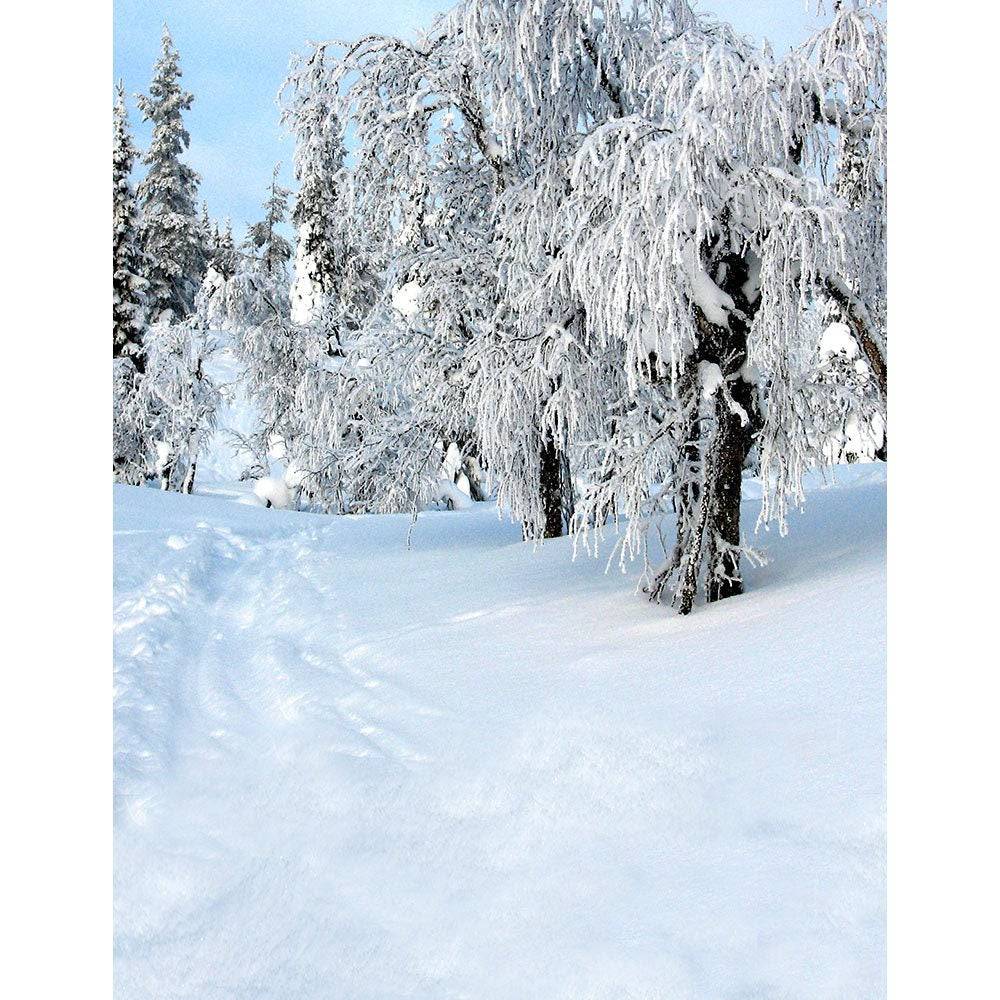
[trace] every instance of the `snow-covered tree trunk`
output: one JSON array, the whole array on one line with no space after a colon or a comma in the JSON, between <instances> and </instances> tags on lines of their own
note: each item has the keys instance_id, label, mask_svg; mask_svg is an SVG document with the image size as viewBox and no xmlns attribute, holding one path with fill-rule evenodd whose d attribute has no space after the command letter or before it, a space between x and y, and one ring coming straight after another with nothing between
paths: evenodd
<instances>
[{"instance_id":1,"label":"snow-covered tree trunk","mask_svg":"<svg viewBox=\"0 0 1000 1000\"><path fill-rule=\"evenodd\" d=\"M193 493L197 464L197 456L199 451L201 434L199 429L196 427L191 429L187 447L190 458L188 464L181 487L181 492L185 494L189 494Z\"/></svg>"}]
</instances>

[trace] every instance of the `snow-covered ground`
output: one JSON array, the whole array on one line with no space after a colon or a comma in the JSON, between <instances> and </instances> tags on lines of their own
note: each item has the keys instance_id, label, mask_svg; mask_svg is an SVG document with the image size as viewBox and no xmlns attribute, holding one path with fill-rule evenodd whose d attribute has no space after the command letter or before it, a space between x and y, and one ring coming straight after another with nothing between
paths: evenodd
<instances>
[{"instance_id":1,"label":"snow-covered ground","mask_svg":"<svg viewBox=\"0 0 1000 1000\"><path fill-rule=\"evenodd\" d=\"M634 581L585 556L573 562L565 539L534 549L487 504L464 512L422 514L413 530L407 517L326 517L234 504L224 493L189 497L115 486L116 800L116 987L120 1000L195 998L559 1000L860 1000L884 996L885 466L840 468L836 486L814 487L788 538L765 537L772 564L749 573L749 594L680 618L635 594ZM744 514L751 529L757 505L749 500Z\"/></svg>"}]
</instances>

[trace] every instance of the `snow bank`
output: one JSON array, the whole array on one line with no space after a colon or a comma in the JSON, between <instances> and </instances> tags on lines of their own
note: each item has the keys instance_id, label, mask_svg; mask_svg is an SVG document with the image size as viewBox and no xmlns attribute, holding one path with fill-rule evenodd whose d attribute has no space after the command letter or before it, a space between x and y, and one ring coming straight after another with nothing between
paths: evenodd
<instances>
[{"instance_id":1,"label":"snow bank","mask_svg":"<svg viewBox=\"0 0 1000 1000\"><path fill-rule=\"evenodd\" d=\"M291 498L284 479L272 477L264 477L255 481L253 489L254 494L265 507L272 507L280 509L287 509L291 504Z\"/></svg>"},{"instance_id":2,"label":"snow bank","mask_svg":"<svg viewBox=\"0 0 1000 1000\"><path fill-rule=\"evenodd\" d=\"M884 997L884 467L852 466L813 486L788 538L765 537L772 564L749 572L749 593L681 619L644 601L618 573L603 574L603 561L570 558L566 539L533 548L486 503L464 514L421 513L408 548L409 517L323 517L116 486L115 617L116 990L118 998L418 998L646 1000L833 1000ZM752 530L757 504L745 504L745 527Z\"/></svg>"}]
</instances>

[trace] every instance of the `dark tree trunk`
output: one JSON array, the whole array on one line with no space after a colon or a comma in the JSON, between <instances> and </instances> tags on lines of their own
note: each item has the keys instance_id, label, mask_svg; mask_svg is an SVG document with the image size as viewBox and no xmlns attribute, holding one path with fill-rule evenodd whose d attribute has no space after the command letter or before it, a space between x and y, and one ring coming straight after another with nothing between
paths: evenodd
<instances>
[{"instance_id":1,"label":"dark tree trunk","mask_svg":"<svg viewBox=\"0 0 1000 1000\"><path fill-rule=\"evenodd\" d=\"M461 469L469 483L471 500L482 502L488 500L488 495L483 486L481 469L478 460L473 456L464 456Z\"/></svg>"},{"instance_id":2,"label":"dark tree trunk","mask_svg":"<svg viewBox=\"0 0 1000 1000\"><path fill-rule=\"evenodd\" d=\"M713 457L711 454L705 463L707 467L705 479L691 525L686 534L681 576L677 592L679 614L686 615L691 612L697 589L702 557L704 535L709 522L709 513L712 502L714 479Z\"/></svg>"},{"instance_id":3,"label":"dark tree trunk","mask_svg":"<svg viewBox=\"0 0 1000 1000\"><path fill-rule=\"evenodd\" d=\"M725 400L718 398L712 507L710 523L710 557L707 587L707 598L710 603L743 593L739 554L740 536L740 516L743 467L749 444L747 431L736 414L731 413ZM733 387L735 398L738 385L746 385L740 380Z\"/></svg>"},{"instance_id":4,"label":"dark tree trunk","mask_svg":"<svg viewBox=\"0 0 1000 1000\"><path fill-rule=\"evenodd\" d=\"M560 451L553 437L547 432L543 440L540 458L540 476L539 485L544 521L544 538L554 538L564 535L563 498L563 463Z\"/></svg>"},{"instance_id":5,"label":"dark tree trunk","mask_svg":"<svg viewBox=\"0 0 1000 1000\"><path fill-rule=\"evenodd\" d=\"M686 556L692 545L693 535L700 511L701 483L703 468L702 444L700 440L701 417L699 410L700 391L693 373L693 366L687 363L678 376L678 393L685 409L683 442L680 448L679 460L673 468L672 479L677 484L672 500L676 523L675 541L670 555L649 586L650 600L659 602L676 574L682 574ZM682 581L678 583L675 599L681 597Z\"/></svg>"}]
</instances>

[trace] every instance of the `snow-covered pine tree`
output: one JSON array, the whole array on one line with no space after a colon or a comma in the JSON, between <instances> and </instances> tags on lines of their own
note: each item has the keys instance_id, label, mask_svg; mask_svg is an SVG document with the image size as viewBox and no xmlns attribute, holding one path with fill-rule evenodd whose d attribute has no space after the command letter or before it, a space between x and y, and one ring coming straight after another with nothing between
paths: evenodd
<instances>
[{"instance_id":1,"label":"snow-covered pine tree","mask_svg":"<svg viewBox=\"0 0 1000 1000\"><path fill-rule=\"evenodd\" d=\"M164 25L161 54L155 65L149 94L138 96L139 106L145 120L152 124L152 140L143 160L149 169L137 188L142 217L143 246L149 263L150 292L154 315L169 309L175 318L181 319L190 313L204 270L204 251L201 228L196 209L198 175L180 158L191 142L182 116L192 105L193 95L181 89L178 51L174 46L168 29Z\"/></svg>"},{"instance_id":2,"label":"snow-covered pine tree","mask_svg":"<svg viewBox=\"0 0 1000 1000\"><path fill-rule=\"evenodd\" d=\"M199 241L201 247L203 263L205 267L209 266L214 250L214 238L217 231L217 224L213 224L208 208L207 202L203 201L198 222Z\"/></svg>"},{"instance_id":3,"label":"snow-covered pine tree","mask_svg":"<svg viewBox=\"0 0 1000 1000\"><path fill-rule=\"evenodd\" d=\"M129 357L140 374L143 369L142 336L145 325L145 280L142 276L143 261L135 196L130 179L136 152L129 129L123 82L118 82L114 110L113 161L113 357Z\"/></svg>"},{"instance_id":4,"label":"snow-covered pine tree","mask_svg":"<svg viewBox=\"0 0 1000 1000\"><path fill-rule=\"evenodd\" d=\"M248 253L255 255L262 265L262 274L275 285L287 283L287 264L292 256L292 249L288 240L279 232L278 227L286 223L288 215L288 202L291 192L278 183L280 164L274 166L267 199L263 202L264 218L249 227L244 245Z\"/></svg>"}]
</instances>

